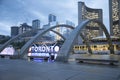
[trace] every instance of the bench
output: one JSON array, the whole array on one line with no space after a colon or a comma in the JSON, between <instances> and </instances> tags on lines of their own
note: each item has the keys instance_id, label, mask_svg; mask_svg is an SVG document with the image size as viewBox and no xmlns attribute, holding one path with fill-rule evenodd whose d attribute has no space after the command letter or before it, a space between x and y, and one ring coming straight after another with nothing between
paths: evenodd
<instances>
[{"instance_id":1,"label":"bench","mask_svg":"<svg viewBox=\"0 0 120 80\"><path fill-rule=\"evenodd\" d=\"M107 62L111 64L109 65L114 65L114 63L118 63L119 61L118 60L108 59L96 59L84 58L76 58L76 61L80 62L78 63L83 63L84 61L89 62L89 61L96 62Z\"/></svg>"},{"instance_id":2,"label":"bench","mask_svg":"<svg viewBox=\"0 0 120 80\"><path fill-rule=\"evenodd\" d=\"M112 65L115 63L118 63L120 58L119 59L120 56L118 55L81 55L75 58L76 61L81 63L86 62L96 62L109 63Z\"/></svg>"}]
</instances>

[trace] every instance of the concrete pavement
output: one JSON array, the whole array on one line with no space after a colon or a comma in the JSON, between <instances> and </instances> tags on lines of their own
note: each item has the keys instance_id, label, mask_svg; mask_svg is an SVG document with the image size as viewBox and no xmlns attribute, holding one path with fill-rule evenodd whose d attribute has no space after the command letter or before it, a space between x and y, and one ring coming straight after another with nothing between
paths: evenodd
<instances>
[{"instance_id":1,"label":"concrete pavement","mask_svg":"<svg viewBox=\"0 0 120 80\"><path fill-rule=\"evenodd\" d=\"M0 59L0 80L120 80L120 66L101 65L95 64L83 64L69 63L51 62L32 62L34 61L29 62L25 60L14 60L4 59Z\"/></svg>"}]
</instances>

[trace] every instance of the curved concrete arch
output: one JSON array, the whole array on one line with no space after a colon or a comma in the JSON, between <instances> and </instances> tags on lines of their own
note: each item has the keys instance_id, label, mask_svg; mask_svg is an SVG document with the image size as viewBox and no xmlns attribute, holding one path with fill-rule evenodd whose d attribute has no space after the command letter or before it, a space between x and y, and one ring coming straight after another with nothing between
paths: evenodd
<instances>
[{"instance_id":1,"label":"curved concrete arch","mask_svg":"<svg viewBox=\"0 0 120 80\"><path fill-rule=\"evenodd\" d=\"M66 25L63 24L61 25L54 26L50 28L48 28L39 32L38 33L38 34L34 36L35 37L30 40L21 48L20 53L20 57L23 57L25 53L26 53L28 49L31 45L33 43L38 39L42 37L42 34L43 36L46 32L51 31L52 31L60 36L65 40L67 39L59 33L54 31L55 30L51 30L58 27L65 27L73 29L76 29L72 26L68 25L64 24ZM84 41L85 39L85 42L85 43L88 48L88 52L91 53L92 53L92 51L90 47L88 42L86 42L87 41L83 35L81 33L80 37L81 36Z\"/></svg>"},{"instance_id":2,"label":"curved concrete arch","mask_svg":"<svg viewBox=\"0 0 120 80\"><path fill-rule=\"evenodd\" d=\"M57 61L60 61L67 62L69 57L69 53L71 52L74 42L75 44L76 39L79 35L84 27L86 27L86 25L92 21L98 23L99 24L101 28L104 32L108 41L109 47L110 45L109 49L111 54L114 54L114 50L110 36L105 26L101 21L93 19L94 20L87 20L83 21L72 31L71 35L75 35L73 36L69 36L65 41L60 50L58 54Z\"/></svg>"},{"instance_id":3,"label":"curved concrete arch","mask_svg":"<svg viewBox=\"0 0 120 80\"><path fill-rule=\"evenodd\" d=\"M55 33L61 37L65 40L67 39L63 36L63 35L56 31L52 30L51 31Z\"/></svg>"},{"instance_id":4,"label":"curved concrete arch","mask_svg":"<svg viewBox=\"0 0 120 80\"><path fill-rule=\"evenodd\" d=\"M6 42L3 46L0 47L0 52L11 43L15 40L21 36L25 35L26 34L27 34L38 31L37 29L33 29L33 30L28 31L21 34L19 34ZM50 30L53 32L57 34L63 38L65 41L66 38L59 33L53 30Z\"/></svg>"},{"instance_id":5,"label":"curved concrete arch","mask_svg":"<svg viewBox=\"0 0 120 80\"><path fill-rule=\"evenodd\" d=\"M32 30L31 30L24 33L18 35L6 42L0 49L1 52L6 46L7 46L15 40L21 36L25 35L26 34L30 34L28 33L39 31L36 29ZM49 30L55 33L61 37L65 40L67 39L64 37L64 36L57 32L51 29L53 29L57 27L57 26L60 27L60 26L63 27L67 27L73 29L74 29L74 27L69 25L65 25L67 24L63 25L65 24L61 25L54 26L50 29ZM81 36L84 41L85 39L85 43L88 47L88 52L91 53L92 53L90 46L89 48L89 44L90 43L86 42L85 36L84 38L82 34L79 36ZM44 32L44 31L43 30L43 32ZM45 33L46 33L46 32L45 31Z\"/></svg>"},{"instance_id":6,"label":"curved concrete arch","mask_svg":"<svg viewBox=\"0 0 120 80\"><path fill-rule=\"evenodd\" d=\"M88 51L90 54L94 54L93 53L90 46L88 41L86 37L81 33L80 34L81 38L83 39L88 49ZM57 34L61 37L64 39L62 40L66 40L66 38L64 36L57 32L53 30L50 30L53 32Z\"/></svg>"},{"instance_id":7,"label":"curved concrete arch","mask_svg":"<svg viewBox=\"0 0 120 80\"><path fill-rule=\"evenodd\" d=\"M33 44L31 43L33 43L37 40L41 38L42 36L43 35L47 32L52 30L53 29L60 27L64 27L74 29L74 27L69 25L63 24L59 25L57 25L50 28L47 28L43 30L38 32L38 34L37 34L30 40L21 48L20 53L20 57L23 57L25 53L27 53L28 48Z\"/></svg>"},{"instance_id":8,"label":"curved concrete arch","mask_svg":"<svg viewBox=\"0 0 120 80\"><path fill-rule=\"evenodd\" d=\"M26 33L19 34L6 42L5 44L0 47L0 52L11 43L15 40L21 36L26 35L24 34L28 34L32 32L36 32L38 30L34 29L32 30L24 32Z\"/></svg>"}]
</instances>

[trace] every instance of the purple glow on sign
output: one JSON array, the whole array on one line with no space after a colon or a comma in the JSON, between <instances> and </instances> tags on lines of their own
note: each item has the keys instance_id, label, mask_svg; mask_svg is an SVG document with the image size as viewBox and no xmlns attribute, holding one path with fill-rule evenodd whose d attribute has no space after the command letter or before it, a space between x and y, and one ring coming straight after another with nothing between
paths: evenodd
<instances>
[{"instance_id":1,"label":"purple glow on sign","mask_svg":"<svg viewBox=\"0 0 120 80\"><path fill-rule=\"evenodd\" d=\"M38 57L49 58L48 60L49 63L49 60L50 59L50 61L54 61L57 57L57 55L60 49L59 46L54 46L56 45L52 46L43 45L41 46L37 46L33 45L35 46L31 46L28 51L28 55L29 57L32 56L35 57L33 58ZM40 61L40 62L42 61L38 59L34 59L34 61ZM53 58L51 57L54 57L54 60L51 60Z\"/></svg>"},{"instance_id":2,"label":"purple glow on sign","mask_svg":"<svg viewBox=\"0 0 120 80\"><path fill-rule=\"evenodd\" d=\"M49 57L49 53L28 53L28 56L38 56L45 57Z\"/></svg>"}]
</instances>

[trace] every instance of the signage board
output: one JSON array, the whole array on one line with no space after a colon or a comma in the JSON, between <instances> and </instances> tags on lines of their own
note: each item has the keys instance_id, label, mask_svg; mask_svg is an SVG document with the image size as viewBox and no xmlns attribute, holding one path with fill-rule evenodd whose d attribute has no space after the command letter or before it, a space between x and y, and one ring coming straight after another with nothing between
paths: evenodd
<instances>
[{"instance_id":1,"label":"signage board","mask_svg":"<svg viewBox=\"0 0 120 80\"><path fill-rule=\"evenodd\" d=\"M28 52L28 56L36 56L47 57L51 56L49 55L52 54L56 55L60 48L58 47L60 46L55 45L51 46L47 46L46 44L42 45L38 45L40 46L34 45L30 47Z\"/></svg>"}]
</instances>

